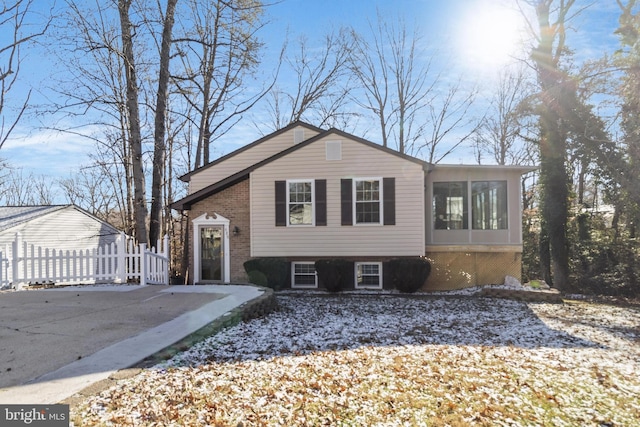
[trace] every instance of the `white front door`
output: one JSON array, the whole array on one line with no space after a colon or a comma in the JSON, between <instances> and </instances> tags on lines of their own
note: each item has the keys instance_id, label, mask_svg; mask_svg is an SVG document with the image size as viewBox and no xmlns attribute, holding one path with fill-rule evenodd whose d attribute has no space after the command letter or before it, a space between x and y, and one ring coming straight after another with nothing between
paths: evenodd
<instances>
[{"instance_id":1,"label":"white front door","mask_svg":"<svg viewBox=\"0 0 640 427\"><path fill-rule=\"evenodd\" d=\"M211 217L206 213L193 220L193 250L194 283L230 282L229 229L229 220L220 215L214 213Z\"/></svg>"},{"instance_id":2,"label":"white front door","mask_svg":"<svg viewBox=\"0 0 640 427\"><path fill-rule=\"evenodd\" d=\"M200 282L207 282L222 281L224 277L224 262L225 252L223 234L224 236L224 226L199 226L200 244Z\"/></svg>"}]
</instances>

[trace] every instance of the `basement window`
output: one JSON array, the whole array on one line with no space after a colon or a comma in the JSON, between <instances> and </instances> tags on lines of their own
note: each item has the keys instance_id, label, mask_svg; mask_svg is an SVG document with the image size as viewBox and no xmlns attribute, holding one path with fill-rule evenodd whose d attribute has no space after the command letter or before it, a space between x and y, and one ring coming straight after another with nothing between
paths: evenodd
<instances>
[{"instance_id":1,"label":"basement window","mask_svg":"<svg viewBox=\"0 0 640 427\"><path fill-rule=\"evenodd\" d=\"M382 289L382 262L359 262L355 264L355 289Z\"/></svg>"},{"instance_id":2,"label":"basement window","mask_svg":"<svg viewBox=\"0 0 640 427\"><path fill-rule=\"evenodd\" d=\"M315 269L315 262L292 262L292 274L291 287L303 289L307 288L317 288L317 275Z\"/></svg>"}]
</instances>

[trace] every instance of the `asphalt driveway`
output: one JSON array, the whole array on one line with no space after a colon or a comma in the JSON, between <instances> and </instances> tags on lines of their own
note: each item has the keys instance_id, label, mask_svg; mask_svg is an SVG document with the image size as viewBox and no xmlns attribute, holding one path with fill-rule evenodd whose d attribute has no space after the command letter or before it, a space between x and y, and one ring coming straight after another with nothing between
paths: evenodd
<instances>
[{"instance_id":1,"label":"asphalt driveway","mask_svg":"<svg viewBox=\"0 0 640 427\"><path fill-rule=\"evenodd\" d=\"M256 288L243 286L118 286L73 287L57 289L0 293L0 403L13 403L5 400L18 392L22 385L29 385L21 394L39 392L38 384L88 374L107 375L109 370L125 368L190 334L228 311L261 294ZM31 403L55 403L42 395L32 397Z\"/></svg>"}]
</instances>

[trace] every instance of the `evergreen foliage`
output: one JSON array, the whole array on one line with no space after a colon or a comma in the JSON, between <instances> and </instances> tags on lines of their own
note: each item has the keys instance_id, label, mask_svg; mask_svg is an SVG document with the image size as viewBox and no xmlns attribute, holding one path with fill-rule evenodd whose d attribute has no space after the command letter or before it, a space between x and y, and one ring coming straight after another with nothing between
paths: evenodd
<instances>
[{"instance_id":1,"label":"evergreen foliage","mask_svg":"<svg viewBox=\"0 0 640 427\"><path fill-rule=\"evenodd\" d=\"M275 290L281 289L287 286L289 275L289 264L284 258L268 257L250 259L244 263L244 268L249 278L250 283L271 288Z\"/></svg>"},{"instance_id":2,"label":"evergreen foliage","mask_svg":"<svg viewBox=\"0 0 640 427\"><path fill-rule=\"evenodd\" d=\"M354 266L353 262L342 259L323 259L315 262L315 268L318 276L319 286L322 287L331 292L338 292L350 287L353 280L354 270Z\"/></svg>"},{"instance_id":3,"label":"evergreen foliage","mask_svg":"<svg viewBox=\"0 0 640 427\"><path fill-rule=\"evenodd\" d=\"M417 257L413 258L394 258L386 263L385 268L392 283L393 287L401 292L408 293L413 293L421 289L428 277L431 271L431 264L424 257Z\"/></svg>"}]
</instances>

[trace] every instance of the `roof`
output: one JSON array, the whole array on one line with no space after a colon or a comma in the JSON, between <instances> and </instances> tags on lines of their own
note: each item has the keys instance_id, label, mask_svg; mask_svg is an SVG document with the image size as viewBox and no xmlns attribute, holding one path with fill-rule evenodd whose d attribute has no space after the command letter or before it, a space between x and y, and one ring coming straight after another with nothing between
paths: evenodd
<instances>
[{"instance_id":1,"label":"roof","mask_svg":"<svg viewBox=\"0 0 640 427\"><path fill-rule=\"evenodd\" d=\"M42 205L38 206L0 206L0 232L5 230L37 218L67 207L71 205Z\"/></svg>"},{"instance_id":2,"label":"roof","mask_svg":"<svg viewBox=\"0 0 640 427\"><path fill-rule=\"evenodd\" d=\"M192 204L223 190L243 180L248 179L250 173L258 168L263 166L330 135L334 134L385 152L391 155L397 156L409 161L419 164L426 170L430 170L432 165L425 161L399 152L356 136L347 133L337 129L331 128L315 136L288 148L240 171L218 182L214 183L191 194L171 204L171 208L177 210L189 210ZM214 162L217 163L223 159L229 157L224 157ZM302 122L296 122L296 125L305 124ZM276 133L269 135L269 137L276 135ZM258 141L263 142L264 138ZM250 146L256 145L253 142Z\"/></svg>"},{"instance_id":3,"label":"roof","mask_svg":"<svg viewBox=\"0 0 640 427\"><path fill-rule=\"evenodd\" d=\"M264 142L278 135L297 127L302 126L320 133L325 131L322 129L302 121L295 121L285 127L263 137L232 152L219 158L180 177L179 179L185 182L188 182L191 176L226 160L238 154Z\"/></svg>"},{"instance_id":4,"label":"roof","mask_svg":"<svg viewBox=\"0 0 640 427\"><path fill-rule=\"evenodd\" d=\"M476 165L454 164L436 164L433 168L434 170L451 169L467 169L472 168L475 170L494 170L498 169L504 171L512 172L516 172L521 174L525 174L540 169L536 166L524 165Z\"/></svg>"},{"instance_id":5,"label":"roof","mask_svg":"<svg viewBox=\"0 0 640 427\"><path fill-rule=\"evenodd\" d=\"M68 204L64 205L48 205L26 206L0 206L0 232L33 220L50 214L57 211L65 209L73 209L92 218L96 221L101 223L108 227L112 228L115 232L119 232L118 229L107 222L100 219L83 209L73 204Z\"/></svg>"}]
</instances>

